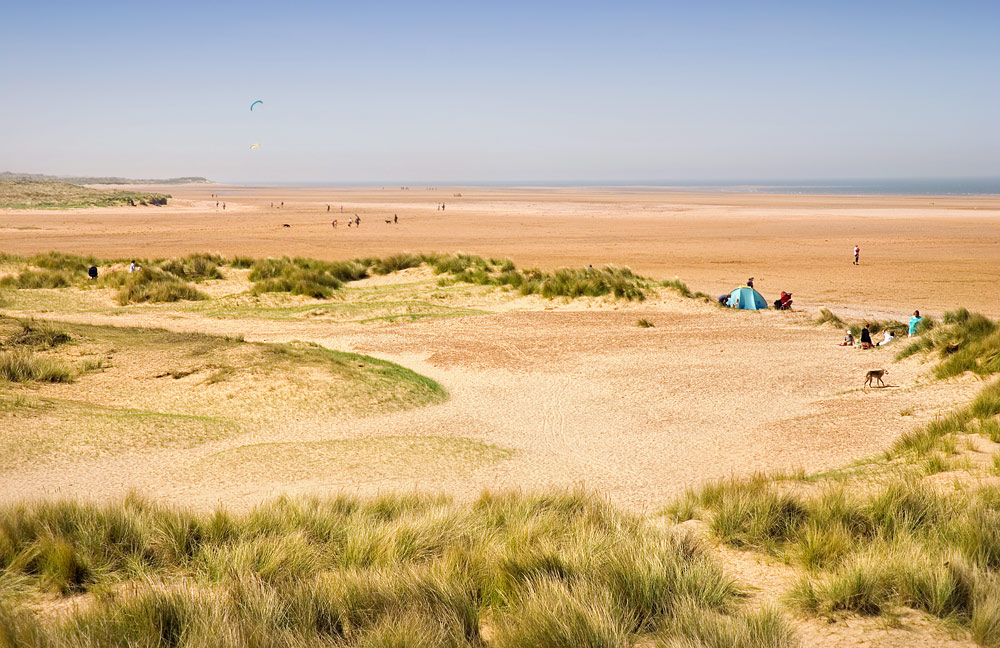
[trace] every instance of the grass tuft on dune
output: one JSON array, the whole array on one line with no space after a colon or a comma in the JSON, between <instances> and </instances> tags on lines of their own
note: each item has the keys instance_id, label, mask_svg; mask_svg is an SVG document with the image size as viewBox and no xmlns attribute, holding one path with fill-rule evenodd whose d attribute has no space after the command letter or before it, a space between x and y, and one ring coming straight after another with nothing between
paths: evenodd
<instances>
[{"instance_id":1,"label":"grass tuft on dune","mask_svg":"<svg viewBox=\"0 0 1000 648\"><path fill-rule=\"evenodd\" d=\"M0 506L0 591L17 593L0 600L0 629L13 642L33 641L51 646L178 645L290 645L581 646L628 646L644 639L717 645L721 639L757 637L752 645L779 648L796 645L787 624L772 613L745 610L741 591L696 542L673 537L587 494L565 492L534 495L485 495L466 505L444 499L401 495L367 499L278 499L237 515L222 510L204 514L159 506L133 496L104 506L65 501ZM54 616L32 602L69 594L84 602Z\"/></svg>"}]
</instances>

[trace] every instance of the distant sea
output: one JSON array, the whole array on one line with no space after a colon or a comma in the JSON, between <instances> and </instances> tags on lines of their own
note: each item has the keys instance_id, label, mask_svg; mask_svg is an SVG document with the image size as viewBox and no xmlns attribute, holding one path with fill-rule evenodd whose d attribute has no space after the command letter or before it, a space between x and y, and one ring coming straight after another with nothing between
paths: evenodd
<instances>
[{"instance_id":1,"label":"distant sea","mask_svg":"<svg viewBox=\"0 0 1000 648\"><path fill-rule=\"evenodd\" d=\"M386 182L286 182L235 182L231 184L255 186L345 186L397 188L401 186L422 187L511 187L540 188L544 187L565 188L606 188L621 191L635 191L747 193L864 195L952 195L961 196L984 195L1000 195L1000 177L988 178L905 179L784 181L599 181L478 181L404 182L400 181Z\"/></svg>"}]
</instances>

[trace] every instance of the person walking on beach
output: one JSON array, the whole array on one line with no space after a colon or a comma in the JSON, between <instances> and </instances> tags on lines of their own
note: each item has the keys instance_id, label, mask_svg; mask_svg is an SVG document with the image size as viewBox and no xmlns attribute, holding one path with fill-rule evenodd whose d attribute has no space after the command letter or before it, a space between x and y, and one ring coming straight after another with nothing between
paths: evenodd
<instances>
[{"instance_id":1,"label":"person walking on beach","mask_svg":"<svg viewBox=\"0 0 1000 648\"><path fill-rule=\"evenodd\" d=\"M393 217L394 224L398 224L398 215L394 214L394 219Z\"/></svg>"},{"instance_id":2,"label":"person walking on beach","mask_svg":"<svg viewBox=\"0 0 1000 648\"><path fill-rule=\"evenodd\" d=\"M860 249L858 245L855 245L854 250L854 260L853 264L855 265L859 265L859 261Z\"/></svg>"}]
</instances>

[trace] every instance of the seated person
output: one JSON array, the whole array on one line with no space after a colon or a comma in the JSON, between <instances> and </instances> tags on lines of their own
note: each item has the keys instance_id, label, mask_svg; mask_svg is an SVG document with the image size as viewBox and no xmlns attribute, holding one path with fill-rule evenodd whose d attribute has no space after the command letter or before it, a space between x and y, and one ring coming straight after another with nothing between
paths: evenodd
<instances>
[{"instance_id":1,"label":"seated person","mask_svg":"<svg viewBox=\"0 0 1000 648\"><path fill-rule=\"evenodd\" d=\"M883 340L878 343L877 346L881 346L887 344L891 342L895 339L893 333L889 330L885 330L884 333Z\"/></svg>"},{"instance_id":2,"label":"seated person","mask_svg":"<svg viewBox=\"0 0 1000 648\"><path fill-rule=\"evenodd\" d=\"M780 300L781 302L781 310L790 310L792 303L792 294L782 291Z\"/></svg>"},{"instance_id":3,"label":"seated person","mask_svg":"<svg viewBox=\"0 0 1000 648\"><path fill-rule=\"evenodd\" d=\"M726 293L728 294L720 295L718 298L718 302L724 306L728 306L729 298L730 298L730 294Z\"/></svg>"},{"instance_id":4,"label":"seated person","mask_svg":"<svg viewBox=\"0 0 1000 648\"><path fill-rule=\"evenodd\" d=\"M845 336L844 341L840 343L840 346L855 346L855 341L854 336L848 331Z\"/></svg>"},{"instance_id":5,"label":"seated person","mask_svg":"<svg viewBox=\"0 0 1000 648\"><path fill-rule=\"evenodd\" d=\"M860 349L870 349L875 348L871 338L870 331L866 325L862 330L860 336Z\"/></svg>"}]
</instances>

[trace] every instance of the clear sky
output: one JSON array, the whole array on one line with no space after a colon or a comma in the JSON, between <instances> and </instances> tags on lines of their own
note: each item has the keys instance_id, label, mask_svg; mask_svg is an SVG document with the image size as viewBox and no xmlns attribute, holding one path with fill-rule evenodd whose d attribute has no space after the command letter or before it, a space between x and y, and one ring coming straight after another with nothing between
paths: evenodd
<instances>
[{"instance_id":1,"label":"clear sky","mask_svg":"<svg viewBox=\"0 0 1000 648\"><path fill-rule=\"evenodd\" d=\"M817 2L717 1L651 2L534 2L465 0L454 2L187 2L52 2L4 2L0 20L0 171L147 177L202 175L219 181L408 182L791 180L849 178L1000 176L1000 1Z\"/></svg>"}]
</instances>

